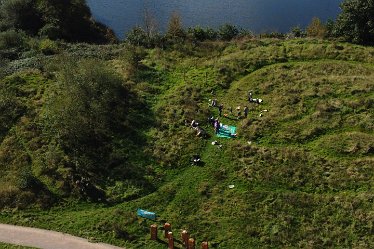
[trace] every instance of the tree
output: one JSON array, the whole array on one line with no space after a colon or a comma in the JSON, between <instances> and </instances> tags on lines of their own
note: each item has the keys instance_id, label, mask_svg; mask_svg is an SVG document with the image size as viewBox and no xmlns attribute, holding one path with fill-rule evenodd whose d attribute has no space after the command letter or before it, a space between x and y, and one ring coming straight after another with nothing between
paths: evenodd
<instances>
[{"instance_id":1,"label":"tree","mask_svg":"<svg viewBox=\"0 0 374 249\"><path fill-rule=\"evenodd\" d=\"M192 39L194 41L203 41L207 39L207 36L205 30L199 26L195 26L197 27L192 27L188 28L187 33L191 40Z\"/></svg>"},{"instance_id":2,"label":"tree","mask_svg":"<svg viewBox=\"0 0 374 249\"><path fill-rule=\"evenodd\" d=\"M217 31L211 28L203 28L199 26L194 26L196 27L192 27L188 28L187 32L190 39L194 41L215 40L218 36Z\"/></svg>"},{"instance_id":3,"label":"tree","mask_svg":"<svg viewBox=\"0 0 374 249\"><path fill-rule=\"evenodd\" d=\"M309 25L306 29L307 35L309 37L316 37L321 38L325 37L326 33L326 26L322 23L320 19L316 17L314 17Z\"/></svg>"},{"instance_id":4,"label":"tree","mask_svg":"<svg viewBox=\"0 0 374 249\"><path fill-rule=\"evenodd\" d=\"M229 24L225 24L221 26L220 26L218 31L220 39L225 40L230 40L238 36L239 35L239 31L237 27L234 25Z\"/></svg>"},{"instance_id":5,"label":"tree","mask_svg":"<svg viewBox=\"0 0 374 249\"><path fill-rule=\"evenodd\" d=\"M344 38L348 41L355 43L362 44L374 44L374 0L345 0L341 5L342 12L340 14L337 18L335 25L334 34Z\"/></svg>"},{"instance_id":6,"label":"tree","mask_svg":"<svg viewBox=\"0 0 374 249\"><path fill-rule=\"evenodd\" d=\"M144 31L141 27L137 26L133 28L128 32L126 34L126 39L131 45L138 46L146 46L148 43L148 37L146 31Z\"/></svg>"},{"instance_id":7,"label":"tree","mask_svg":"<svg viewBox=\"0 0 374 249\"><path fill-rule=\"evenodd\" d=\"M43 110L42 119L44 136L49 138L52 148L61 148L62 153L65 154L66 167L72 170L76 175L99 174L105 175L106 170L111 163L110 157L113 150L113 140L118 132L122 131L123 127L122 123L126 116L126 111L128 91L123 86L122 78L114 73L103 63L97 61L89 60L74 62L65 57L59 71L56 84L50 87Z\"/></svg>"},{"instance_id":8,"label":"tree","mask_svg":"<svg viewBox=\"0 0 374 249\"><path fill-rule=\"evenodd\" d=\"M334 33L335 23L332 19L328 19L325 25L326 31L325 37L332 37L334 36L333 31Z\"/></svg>"},{"instance_id":9,"label":"tree","mask_svg":"<svg viewBox=\"0 0 374 249\"><path fill-rule=\"evenodd\" d=\"M182 20L180 14L176 12L173 12L169 20L168 27L166 34L168 37L177 42L184 39L186 35L182 25Z\"/></svg>"},{"instance_id":10,"label":"tree","mask_svg":"<svg viewBox=\"0 0 374 249\"><path fill-rule=\"evenodd\" d=\"M303 37L305 36L305 32L298 26L294 26L296 27L292 27L291 32L292 35L297 38Z\"/></svg>"},{"instance_id":11,"label":"tree","mask_svg":"<svg viewBox=\"0 0 374 249\"><path fill-rule=\"evenodd\" d=\"M154 15L149 9L145 7L144 10L143 16L144 26L144 30L148 38L148 40L152 40L153 37L157 35L157 21Z\"/></svg>"},{"instance_id":12,"label":"tree","mask_svg":"<svg viewBox=\"0 0 374 249\"><path fill-rule=\"evenodd\" d=\"M2 0L0 3L0 31L11 29L22 30L31 35L38 35L46 36L51 39L64 39L68 41L78 41L100 43L113 42L115 39L114 33L104 25L94 21L89 8L84 0Z\"/></svg>"},{"instance_id":13,"label":"tree","mask_svg":"<svg viewBox=\"0 0 374 249\"><path fill-rule=\"evenodd\" d=\"M0 17L2 23L1 26L9 28L21 29L32 35L36 34L39 29L42 25L41 15L37 9L34 0L4 0L0 2Z\"/></svg>"},{"instance_id":14,"label":"tree","mask_svg":"<svg viewBox=\"0 0 374 249\"><path fill-rule=\"evenodd\" d=\"M74 42L78 41L102 43L109 42L112 38L109 29L102 24L93 21L90 9L89 8L84 0L39 0L37 3L37 7L42 15L44 26L39 33L42 35L46 35L52 39L59 38ZM56 37L57 34L60 37Z\"/></svg>"}]
</instances>

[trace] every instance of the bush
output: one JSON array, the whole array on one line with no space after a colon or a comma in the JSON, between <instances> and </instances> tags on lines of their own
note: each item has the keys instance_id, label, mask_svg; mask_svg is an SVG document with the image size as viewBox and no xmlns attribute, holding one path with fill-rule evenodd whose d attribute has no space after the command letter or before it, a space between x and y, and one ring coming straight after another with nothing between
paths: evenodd
<instances>
[{"instance_id":1,"label":"bush","mask_svg":"<svg viewBox=\"0 0 374 249\"><path fill-rule=\"evenodd\" d=\"M225 24L220 27L219 26L218 32L220 39L228 41L238 36L239 35L239 31L237 27L234 25L229 24Z\"/></svg>"},{"instance_id":2,"label":"bush","mask_svg":"<svg viewBox=\"0 0 374 249\"><path fill-rule=\"evenodd\" d=\"M49 162L47 156L55 153L55 148L58 147L57 162L63 157L65 169L72 169L72 175L85 176L93 174L100 178L101 174L108 173L108 167L117 167L119 162L112 160L112 155L115 145L114 140L119 139L125 130L124 121L127 116L127 104L129 100L128 90L123 85L122 78L115 73L103 63L95 60L88 60L74 61L70 58L62 57L60 62L53 65L59 67L58 82L51 87L46 96L46 102L43 108L41 120L45 138L49 141L50 146L45 146L41 161ZM96 186L93 178L91 186ZM61 157L61 152L66 154Z\"/></svg>"},{"instance_id":3,"label":"bush","mask_svg":"<svg viewBox=\"0 0 374 249\"><path fill-rule=\"evenodd\" d=\"M137 46L131 46L131 45L126 47L122 55L122 59L123 58L125 62L127 62L130 67L129 69L130 71L138 68L140 64L140 61L144 59L146 55L146 52L144 48Z\"/></svg>"},{"instance_id":4,"label":"bush","mask_svg":"<svg viewBox=\"0 0 374 249\"><path fill-rule=\"evenodd\" d=\"M49 38L50 39L55 40L61 38L61 32L59 27L54 24L47 24L41 28L38 33L40 36Z\"/></svg>"},{"instance_id":5,"label":"bush","mask_svg":"<svg viewBox=\"0 0 374 249\"><path fill-rule=\"evenodd\" d=\"M306 33L305 35L305 31L304 31L298 26L296 26L291 29L291 33L294 37L298 38L303 37L305 37Z\"/></svg>"},{"instance_id":6,"label":"bush","mask_svg":"<svg viewBox=\"0 0 374 249\"><path fill-rule=\"evenodd\" d=\"M126 34L126 41L135 46L143 46L148 47L148 38L146 32L140 27L138 26L133 28L127 33Z\"/></svg>"},{"instance_id":7,"label":"bush","mask_svg":"<svg viewBox=\"0 0 374 249\"><path fill-rule=\"evenodd\" d=\"M39 45L39 48L42 53L46 55L50 55L57 54L59 49L58 50L58 46L56 42L49 39L45 39L41 41Z\"/></svg>"},{"instance_id":8,"label":"bush","mask_svg":"<svg viewBox=\"0 0 374 249\"><path fill-rule=\"evenodd\" d=\"M182 20L180 14L176 12L173 12L169 20L168 26L166 34L166 38L173 43L181 43L185 40L186 36L186 33L184 29L183 30Z\"/></svg>"},{"instance_id":9,"label":"bush","mask_svg":"<svg viewBox=\"0 0 374 249\"><path fill-rule=\"evenodd\" d=\"M285 38L285 34L277 32L270 32L272 33L268 33L260 34L260 38L270 38L283 39Z\"/></svg>"},{"instance_id":10,"label":"bush","mask_svg":"<svg viewBox=\"0 0 374 249\"><path fill-rule=\"evenodd\" d=\"M26 34L22 32L18 32L14 30L9 30L0 33L0 49L20 48L22 48L24 45L25 47L25 42L27 38Z\"/></svg>"},{"instance_id":11,"label":"bush","mask_svg":"<svg viewBox=\"0 0 374 249\"><path fill-rule=\"evenodd\" d=\"M307 35L309 37L313 37L324 38L326 35L327 30L325 26L318 17L314 17L309 25L306 29Z\"/></svg>"}]
</instances>

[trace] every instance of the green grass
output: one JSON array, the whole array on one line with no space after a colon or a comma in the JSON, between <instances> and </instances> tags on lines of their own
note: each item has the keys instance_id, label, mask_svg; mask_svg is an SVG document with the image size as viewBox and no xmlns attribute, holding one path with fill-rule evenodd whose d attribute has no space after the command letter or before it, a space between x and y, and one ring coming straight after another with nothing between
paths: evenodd
<instances>
[{"instance_id":1,"label":"green grass","mask_svg":"<svg viewBox=\"0 0 374 249\"><path fill-rule=\"evenodd\" d=\"M0 243L0 248L5 249L31 249L34 247L30 247L22 246L14 245L2 243Z\"/></svg>"},{"instance_id":2,"label":"green grass","mask_svg":"<svg viewBox=\"0 0 374 249\"><path fill-rule=\"evenodd\" d=\"M224 43L209 43L200 45L192 51L180 50L150 50L142 61L143 65L131 79L135 92L145 100L155 119L155 125L141 130L147 140L146 153L151 158L143 161L142 154L130 157L135 164L144 165L148 180L156 186L155 192L115 205L103 205L69 200L48 210L33 209L21 211L7 208L0 216L2 222L33 226L55 230L131 248L166 248L165 244L149 241L149 227L153 222L135 217L136 208L143 208L157 213L160 217L156 224L162 225L162 221L171 222L176 238L182 229L187 229L198 242L208 240L212 248L327 248L370 248L374 246L373 230L374 132L374 48L335 42L303 39L287 41L267 39ZM228 113L228 108L247 105L250 110L248 119L220 118L223 123L238 126L238 139L218 139L206 121L209 115L218 116L218 109L208 106L208 99L217 98L224 106L224 113ZM196 119L211 136L206 139L198 138L184 120ZM258 106L247 102L247 93L251 89L255 98L263 98L264 103ZM204 165L192 166L189 160L193 154L200 154ZM122 74L126 68L120 58L112 62ZM210 143L215 140L222 144L222 149Z\"/></svg>"}]
</instances>

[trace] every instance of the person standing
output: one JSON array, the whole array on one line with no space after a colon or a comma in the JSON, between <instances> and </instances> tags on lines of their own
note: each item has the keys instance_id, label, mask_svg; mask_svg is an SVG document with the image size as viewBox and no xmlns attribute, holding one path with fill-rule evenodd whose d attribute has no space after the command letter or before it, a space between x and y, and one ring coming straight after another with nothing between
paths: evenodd
<instances>
[{"instance_id":1,"label":"person standing","mask_svg":"<svg viewBox=\"0 0 374 249\"><path fill-rule=\"evenodd\" d=\"M217 118L214 123L215 134L218 134L219 133L220 125L219 121Z\"/></svg>"},{"instance_id":2,"label":"person standing","mask_svg":"<svg viewBox=\"0 0 374 249\"><path fill-rule=\"evenodd\" d=\"M237 113L237 119L240 119L241 117L241 108L239 105L236 109Z\"/></svg>"},{"instance_id":3,"label":"person standing","mask_svg":"<svg viewBox=\"0 0 374 249\"><path fill-rule=\"evenodd\" d=\"M248 114L249 111L247 106L245 106L243 112L244 110L244 117L247 118Z\"/></svg>"},{"instance_id":4,"label":"person standing","mask_svg":"<svg viewBox=\"0 0 374 249\"><path fill-rule=\"evenodd\" d=\"M218 108L219 110L219 116L221 117L222 116L223 104L220 104Z\"/></svg>"}]
</instances>

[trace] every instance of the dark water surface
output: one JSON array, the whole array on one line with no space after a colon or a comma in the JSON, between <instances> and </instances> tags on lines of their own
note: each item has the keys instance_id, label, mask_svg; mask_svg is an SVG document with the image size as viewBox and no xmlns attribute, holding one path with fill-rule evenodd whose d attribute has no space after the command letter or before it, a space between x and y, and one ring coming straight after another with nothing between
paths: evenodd
<instances>
[{"instance_id":1,"label":"dark water surface","mask_svg":"<svg viewBox=\"0 0 374 249\"><path fill-rule=\"evenodd\" d=\"M126 32L136 25L143 25L143 15L145 8L156 17L160 31L165 30L169 18L172 12L177 11L181 16L184 27L189 27L199 25L203 27L209 26L215 28L227 22L258 33L275 31L280 32L289 32L290 28L298 25L303 28L308 25L313 17L318 17L324 21L330 18L334 19L340 11L339 6L342 0L86 0L95 18L113 29L119 37L123 37Z\"/></svg>"}]
</instances>

